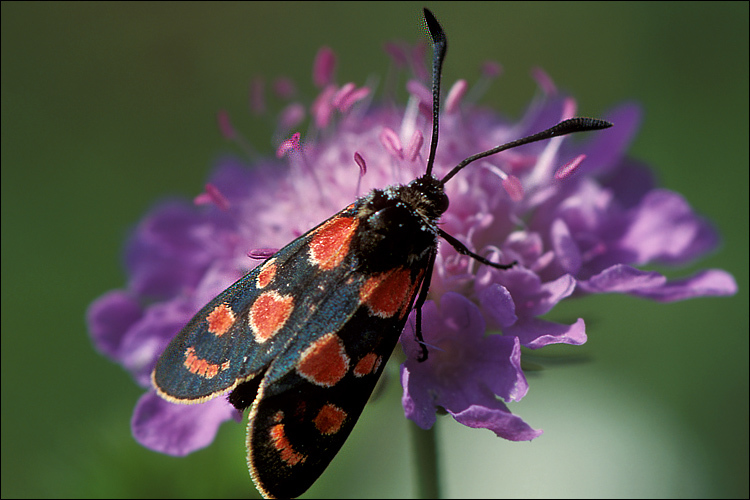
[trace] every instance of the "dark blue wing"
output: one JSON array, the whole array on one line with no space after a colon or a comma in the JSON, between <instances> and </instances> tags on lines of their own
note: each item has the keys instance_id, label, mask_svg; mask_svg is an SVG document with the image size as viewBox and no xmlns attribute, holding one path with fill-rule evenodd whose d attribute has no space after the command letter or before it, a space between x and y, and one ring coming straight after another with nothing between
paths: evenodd
<instances>
[{"instance_id":1,"label":"dark blue wing","mask_svg":"<svg viewBox=\"0 0 750 500\"><path fill-rule=\"evenodd\" d=\"M265 371L269 364L292 344L315 337L317 330L311 325L340 324L353 314L359 303L355 291L356 283L350 281L351 271L357 264L352 260L350 246L359 221L349 207L294 241L232 285L200 310L172 341L159 359L152 375L152 380L160 395L174 402L202 402L229 391L242 382L250 379Z\"/></svg>"}]
</instances>

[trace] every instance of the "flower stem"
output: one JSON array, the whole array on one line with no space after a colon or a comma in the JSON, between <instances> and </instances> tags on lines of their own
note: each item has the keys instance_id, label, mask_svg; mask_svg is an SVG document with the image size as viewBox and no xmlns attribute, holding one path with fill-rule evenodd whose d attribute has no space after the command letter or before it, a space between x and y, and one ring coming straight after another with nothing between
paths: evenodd
<instances>
[{"instance_id":1,"label":"flower stem","mask_svg":"<svg viewBox=\"0 0 750 500\"><path fill-rule=\"evenodd\" d=\"M438 464L435 426L428 430L423 430L411 421L409 427L412 438L413 452L417 482L417 498L430 499L440 498L440 491L438 473Z\"/></svg>"}]
</instances>

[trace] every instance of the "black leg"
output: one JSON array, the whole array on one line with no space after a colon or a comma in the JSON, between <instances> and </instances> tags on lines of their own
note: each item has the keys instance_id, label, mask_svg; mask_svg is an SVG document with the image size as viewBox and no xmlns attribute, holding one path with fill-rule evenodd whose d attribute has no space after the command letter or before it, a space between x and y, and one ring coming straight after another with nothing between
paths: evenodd
<instances>
[{"instance_id":1,"label":"black leg","mask_svg":"<svg viewBox=\"0 0 750 500\"><path fill-rule=\"evenodd\" d=\"M431 255L423 282L415 305L416 313L415 339L420 344L422 351L421 355L416 359L420 362L426 361L428 356L428 351L422 336L421 323L422 312L421 309L426 300L430 285L436 256L436 250Z\"/></svg>"},{"instance_id":2,"label":"black leg","mask_svg":"<svg viewBox=\"0 0 750 500\"><path fill-rule=\"evenodd\" d=\"M462 243L458 240L441 229L438 228L438 234L454 247L460 254L469 256L483 264L499 269L509 269L518 263L514 261L509 264L504 264L494 263L479 255L471 251Z\"/></svg>"}]
</instances>

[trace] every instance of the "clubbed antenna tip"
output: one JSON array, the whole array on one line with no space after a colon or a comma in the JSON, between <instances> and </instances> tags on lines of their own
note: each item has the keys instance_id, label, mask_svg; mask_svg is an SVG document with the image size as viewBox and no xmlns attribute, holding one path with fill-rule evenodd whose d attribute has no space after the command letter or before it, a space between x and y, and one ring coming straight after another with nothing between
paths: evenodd
<instances>
[{"instance_id":1,"label":"clubbed antenna tip","mask_svg":"<svg viewBox=\"0 0 750 500\"><path fill-rule=\"evenodd\" d=\"M444 31L435 17L429 9L424 8L424 17L433 45L433 77L432 86L433 108L433 121L432 136L430 146L430 152L427 164L426 175L431 175L435 157L438 140L438 134L439 124L438 120L439 114L440 85L442 65L446 54L447 46L447 39Z\"/></svg>"},{"instance_id":2,"label":"clubbed antenna tip","mask_svg":"<svg viewBox=\"0 0 750 500\"><path fill-rule=\"evenodd\" d=\"M450 171L441 181L444 184L461 170L469 164L479 159L513 148L530 143L578 132L584 132L608 128L614 125L604 120L582 117L577 117L565 120L552 127L532 135L498 146L494 148L477 154L465 159Z\"/></svg>"}]
</instances>

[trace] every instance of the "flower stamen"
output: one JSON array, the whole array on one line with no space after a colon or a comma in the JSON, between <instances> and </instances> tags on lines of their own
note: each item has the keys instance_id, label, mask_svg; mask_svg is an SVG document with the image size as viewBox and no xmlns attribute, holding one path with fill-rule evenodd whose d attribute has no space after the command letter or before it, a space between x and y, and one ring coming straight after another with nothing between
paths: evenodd
<instances>
[{"instance_id":1,"label":"flower stamen","mask_svg":"<svg viewBox=\"0 0 750 500\"><path fill-rule=\"evenodd\" d=\"M461 100L467 92L468 86L467 80L462 79L458 79L449 91L447 95L444 107L446 113L451 114L455 112L459 109Z\"/></svg>"},{"instance_id":2,"label":"flower stamen","mask_svg":"<svg viewBox=\"0 0 750 500\"><path fill-rule=\"evenodd\" d=\"M571 176L580 165L587 156L584 154L580 154L572 160L567 163L561 167L555 172L554 177L557 180L561 180Z\"/></svg>"},{"instance_id":3,"label":"flower stamen","mask_svg":"<svg viewBox=\"0 0 750 500\"><path fill-rule=\"evenodd\" d=\"M336 64L336 57L334 51L328 47L322 47L316 55L313 67L313 82L317 87L322 88L327 86L332 83Z\"/></svg>"},{"instance_id":4,"label":"flower stamen","mask_svg":"<svg viewBox=\"0 0 750 500\"><path fill-rule=\"evenodd\" d=\"M210 183L205 184L205 192L198 195L194 198L194 203L197 205L203 205L212 203L218 207L221 211L228 211L230 205L229 201L225 198L217 187Z\"/></svg>"}]
</instances>

